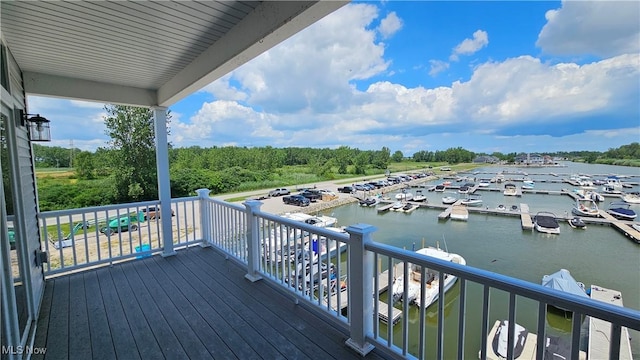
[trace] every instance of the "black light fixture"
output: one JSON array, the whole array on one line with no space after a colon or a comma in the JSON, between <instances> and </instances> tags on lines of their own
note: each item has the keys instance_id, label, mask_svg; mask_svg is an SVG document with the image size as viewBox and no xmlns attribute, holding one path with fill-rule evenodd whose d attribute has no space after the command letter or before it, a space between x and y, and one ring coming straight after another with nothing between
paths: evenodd
<instances>
[{"instance_id":1,"label":"black light fixture","mask_svg":"<svg viewBox=\"0 0 640 360\"><path fill-rule=\"evenodd\" d=\"M23 114L23 121L26 121L26 126L28 127L29 135L31 141L37 141L42 142L51 141L50 128L50 120L43 117L38 114Z\"/></svg>"}]
</instances>

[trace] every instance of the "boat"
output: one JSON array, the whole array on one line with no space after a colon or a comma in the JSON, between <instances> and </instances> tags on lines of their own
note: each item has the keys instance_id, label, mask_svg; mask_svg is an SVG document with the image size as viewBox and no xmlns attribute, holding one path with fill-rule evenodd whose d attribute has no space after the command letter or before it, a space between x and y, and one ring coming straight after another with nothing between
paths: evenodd
<instances>
[{"instance_id":1,"label":"boat","mask_svg":"<svg viewBox=\"0 0 640 360\"><path fill-rule=\"evenodd\" d=\"M622 191L620 189L610 185L607 184L603 186L602 191L603 193L608 194L618 195L622 194Z\"/></svg>"},{"instance_id":2,"label":"boat","mask_svg":"<svg viewBox=\"0 0 640 360\"><path fill-rule=\"evenodd\" d=\"M466 198L461 200L461 204L468 206L481 206L483 202L483 201L480 197L480 195L474 195L468 194Z\"/></svg>"},{"instance_id":3,"label":"boat","mask_svg":"<svg viewBox=\"0 0 640 360\"><path fill-rule=\"evenodd\" d=\"M535 185L533 181L531 180L524 180L523 183L524 184L520 187L523 189L534 189Z\"/></svg>"},{"instance_id":4,"label":"boat","mask_svg":"<svg viewBox=\"0 0 640 360\"><path fill-rule=\"evenodd\" d=\"M400 209L405 212L409 212L415 208L417 206L408 202Z\"/></svg>"},{"instance_id":5,"label":"boat","mask_svg":"<svg viewBox=\"0 0 640 360\"><path fill-rule=\"evenodd\" d=\"M504 189L503 194L507 196L516 196L517 194L517 188L515 184L511 183L507 183L504 185Z\"/></svg>"},{"instance_id":6,"label":"boat","mask_svg":"<svg viewBox=\"0 0 640 360\"><path fill-rule=\"evenodd\" d=\"M400 200L409 201L413 199L413 195L411 192L407 192L406 189L403 189L401 193L396 194L395 197L396 200Z\"/></svg>"},{"instance_id":7,"label":"boat","mask_svg":"<svg viewBox=\"0 0 640 360\"><path fill-rule=\"evenodd\" d=\"M486 179L482 179L478 184L479 187L489 187L490 185L490 181Z\"/></svg>"},{"instance_id":8,"label":"boat","mask_svg":"<svg viewBox=\"0 0 640 360\"><path fill-rule=\"evenodd\" d=\"M362 206L369 207L377 205L379 202L379 198L377 197L368 197L359 201L359 205Z\"/></svg>"},{"instance_id":9,"label":"boat","mask_svg":"<svg viewBox=\"0 0 640 360\"><path fill-rule=\"evenodd\" d=\"M463 194L467 194L469 192L469 188L470 187L462 185L464 186L461 186L458 190L459 193Z\"/></svg>"},{"instance_id":10,"label":"boat","mask_svg":"<svg viewBox=\"0 0 640 360\"><path fill-rule=\"evenodd\" d=\"M400 300L426 308L432 304L438 299L439 287L439 272L428 268L424 268L425 278L421 279L421 273L422 267L408 263L409 268L408 271L409 276L408 283L408 288L405 292L404 285L404 276L402 275L395 278L392 285L392 299L394 303ZM467 265L465 259L460 255L448 252L437 247L425 247L416 251L416 253L426 256L463 265ZM451 289L457 280L456 276L449 274L444 274L444 293ZM421 293L420 289L423 281L425 285L424 303L421 303Z\"/></svg>"},{"instance_id":11,"label":"boat","mask_svg":"<svg viewBox=\"0 0 640 360\"><path fill-rule=\"evenodd\" d=\"M506 359L508 355L508 332L509 324L508 320L496 320L492 328L487 335L486 360L497 360ZM519 324L515 323L513 337L513 359L537 359L536 354L538 338L537 334L531 333ZM568 340L561 336L550 336L545 336L546 340L544 343L544 358L551 359L567 359L571 358L571 344ZM585 351L580 351L578 359L587 359Z\"/></svg>"},{"instance_id":12,"label":"boat","mask_svg":"<svg viewBox=\"0 0 640 360\"><path fill-rule=\"evenodd\" d=\"M614 176L610 176L605 179L605 186L610 186L617 189L621 189L623 187L618 177Z\"/></svg>"},{"instance_id":13,"label":"boat","mask_svg":"<svg viewBox=\"0 0 640 360\"><path fill-rule=\"evenodd\" d=\"M633 221L637 216L636 212L630 208L630 204L623 202L612 202L609 206L606 212L612 216L620 220L628 220Z\"/></svg>"},{"instance_id":14,"label":"boat","mask_svg":"<svg viewBox=\"0 0 640 360\"><path fill-rule=\"evenodd\" d=\"M415 195L413 199L413 201L420 202L426 202L427 198L422 192L422 190L417 190Z\"/></svg>"},{"instance_id":15,"label":"boat","mask_svg":"<svg viewBox=\"0 0 640 360\"><path fill-rule=\"evenodd\" d=\"M588 199L576 199L576 202L572 210L573 215L584 216L595 217L599 216L599 210L597 205L594 200Z\"/></svg>"},{"instance_id":16,"label":"boat","mask_svg":"<svg viewBox=\"0 0 640 360\"><path fill-rule=\"evenodd\" d=\"M394 203L393 204L391 208L391 209L397 211L403 208L404 207L404 203L402 201L398 201Z\"/></svg>"},{"instance_id":17,"label":"boat","mask_svg":"<svg viewBox=\"0 0 640 360\"><path fill-rule=\"evenodd\" d=\"M543 276L542 278L541 285L545 287L561 291L580 296L585 298L589 298L589 296L586 292L584 284L575 280L571 275L569 271L565 269L561 269L553 274ZM566 312L564 309L553 306L547 308L556 310L554 311ZM567 318L571 316L571 312L567 314L563 314Z\"/></svg>"},{"instance_id":18,"label":"boat","mask_svg":"<svg viewBox=\"0 0 640 360\"><path fill-rule=\"evenodd\" d=\"M337 222L337 218L328 216L320 215L316 216L303 213L285 213L282 217L297 221L304 222L304 223L319 227L329 227L334 226Z\"/></svg>"},{"instance_id":19,"label":"boat","mask_svg":"<svg viewBox=\"0 0 640 360\"><path fill-rule=\"evenodd\" d=\"M444 192L446 188L447 187L443 184L439 184L435 186L434 191L439 192Z\"/></svg>"},{"instance_id":20,"label":"boat","mask_svg":"<svg viewBox=\"0 0 640 360\"><path fill-rule=\"evenodd\" d=\"M586 225L584 221L579 217L573 217L573 218L568 220L569 225L573 228L578 229L586 229Z\"/></svg>"},{"instance_id":21,"label":"boat","mask_svg":"<svg viewBox=\"0 0 640 360\"><path fill-rule=\"evenodd\" d=\"M516 205L512 205L510 208L511 211L518 211L518 206Z\"/></svg>"},{"instance_id":22,"label":"boat","mask_svg":"<svg viewBox=\"0 0 640 360\"><path fill-rule=\"evenodd\" d=\"M496 208L497 211L506 211L507 209L505 205L501 204L499 204Z\"/></svg>"},{"instance_id":23,"label":"boat","mask_svg":"<svg viewBox=\"0 0 640 360\"><path fill-rule=\"evenodd\" d=\"M597 202L602 202L605 200L604 196L594 191L596 189L592 187L583 187L585 188L575 189L572 191L577 194L579 197L593 200Z\"/></svg>"},{"instance_id":24,"label":"boat","mask_svg":"<svg viewBox=\"0 0 640 360\"><path fill-rule=\"evenodd\" d=\"M447 205L454 204L457 200L457 198L453 196L446 196L442 197L442 203Z\"/></svg>"},{"instance_id":25,"label":"boat","mask_svg":"<svg viewBox=\"0 0 640 360\"><path fill-rule=\"evenodd\" d=\"M632 193L626 193L622 196L622 200L627 203L632 204L640 204L640 193L634 192Z\"/></svg>"},{"instance_id":26,"label":"boat","mask_svg":"<svg viewBox=\"0 0 640 360\"><path fill-rule=\"evenodd\" d=\"M556 234L560 234L560 227L555 215L550 212L546 212L538 212L534 217L534 226L537 231L543 233Z\"/></svg>"}]
</instances>

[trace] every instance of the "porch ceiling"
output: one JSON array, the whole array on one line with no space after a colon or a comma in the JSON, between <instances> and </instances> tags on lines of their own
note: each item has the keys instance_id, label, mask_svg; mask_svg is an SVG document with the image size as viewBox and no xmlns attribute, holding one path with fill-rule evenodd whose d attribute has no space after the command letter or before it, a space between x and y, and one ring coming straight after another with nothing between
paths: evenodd
<instances>
[{"instance_id":1,"label":"porch ceiling","mask_svg":"<svg viewBox=\"0 0 640 360\"><path fill-rule=\"evenodd\" d=\"M145 106L168 106L226 74L347 3L342 1L97 1L0 1L1 35L23 72L25 91L30 94Z\"/></svg>"}]
</instances>

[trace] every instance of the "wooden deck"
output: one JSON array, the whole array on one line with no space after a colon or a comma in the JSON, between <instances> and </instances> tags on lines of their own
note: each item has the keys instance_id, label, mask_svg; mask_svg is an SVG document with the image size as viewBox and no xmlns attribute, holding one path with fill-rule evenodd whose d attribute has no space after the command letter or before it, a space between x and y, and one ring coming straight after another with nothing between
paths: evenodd
<instances>
[{"instance_id":1,"label":"wooden deck","mask_svg":"<svg viewBox=\"0 0 640 360\"><path fill-rule=\"evenodd\" d=\"M263 281L252 283L244 278L245 273L239 266L211 248L194 247L167 258L156 256L86 271L47 280L34 346L47 348L46 355L31 357L35 359L286 359L315 359L319 358L360 359L359 355L345 346L347 335L299 305L295 305L291 296L285 296ZM365 358L376 359L382 358L374 351Z\"/></svg>"}]
</instances>

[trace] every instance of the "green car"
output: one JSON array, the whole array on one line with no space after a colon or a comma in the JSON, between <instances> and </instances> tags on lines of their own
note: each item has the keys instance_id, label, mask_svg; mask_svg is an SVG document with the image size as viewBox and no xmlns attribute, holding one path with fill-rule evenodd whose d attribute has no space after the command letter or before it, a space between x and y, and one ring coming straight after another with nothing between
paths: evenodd
<instances>
[{"instance_id":1,"label":"green car","mask_svg":"<svg viewBox=\"0 0 640 360\"><path fill-rule=\"evenodd\" d=\"M10 245L10 249L13 250L15 249L15 230L14 232L13 228L9 228L8 231L8 236Z\"/></svg>"}]
</instances>

